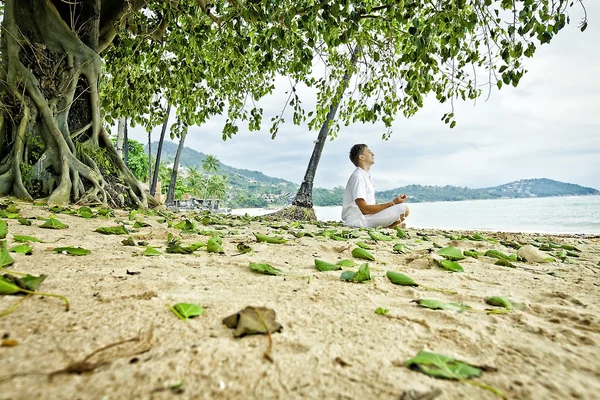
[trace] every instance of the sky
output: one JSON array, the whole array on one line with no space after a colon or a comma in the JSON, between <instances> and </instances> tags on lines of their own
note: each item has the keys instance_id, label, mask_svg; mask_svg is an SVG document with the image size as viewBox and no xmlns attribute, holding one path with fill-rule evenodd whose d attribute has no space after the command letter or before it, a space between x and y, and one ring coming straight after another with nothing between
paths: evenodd
<instances>
[{"instance_id":1,"label":"sky","mask_svg":"<svg viewBox=\"0 0 600 400\"><path fill-rule=\"evenodd\" d=\"M426 100L423 108L410 120L399 115L394 123L392 137L387 142L380 138L386 130L382 124L356 124L341 128L337 138L326 143L314 182L316 187L331 188L345 185L354 168L348 157L351 146L356 143L366 143L375 155L375 163L370 171L376 190L387 190L411 184L464 186L472 188L494 186L521 179L547 178L600 189L600 3L593 0L585 2L589 21L588 29L582 33L578 28L582 13L577 6L570 9L571 21L548 45L539 46L534 57L525 61L526 72L517 89L506 85L499 91L494 89L488 102L486 93L475 102L455 101L456 128L451 129L440 120L449 109L449 104L438 104L434 98ZM287 98L288 80L282 78L277 81L275 93L257 103L265 109L261 131L251 133L243 125L233 138L223 142L221 131L226 118L217 116L202 126L189 127L185 145L198 151L216 156L222 163L238 168L260 171L269 176L281 178L300 184L304 176L318 132L309 130L306 125L297 126L287 122L281 126L277 136L273 141L269 132L271 117L279 113ZM142 127L129 129L130 137L143 143L147 142L147 134ZM314 104L314 94L303 92L303 102L308 112ZM159 126L152 131L153 140L158 140L161 131Z\"/></svg>"}]
</instances>

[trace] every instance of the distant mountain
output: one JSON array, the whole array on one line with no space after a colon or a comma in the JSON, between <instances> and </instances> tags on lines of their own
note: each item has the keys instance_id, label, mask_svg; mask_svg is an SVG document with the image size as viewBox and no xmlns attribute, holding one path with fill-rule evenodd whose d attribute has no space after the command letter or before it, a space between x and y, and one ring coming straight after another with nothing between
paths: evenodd
<instances>
[{"instance_id":1,"label":"distant mountain","mask_svg":"<svg viewBox=\"0 0 600 400\"><path fill-rule=\"evenodd\" d=\"M562 196L600 195L598 190L588 187L542 178L540 179L524 179L493 187L471 189L466 187L447 186L410 185L377 192L377 202L389 201L400 193L407 193L411 202L458 201L462 200ZM258 171L235 168L219 162L219 172L227 174L231 189L228 198L228 207L264 207L270 204L275 205L283 205L288 203L292 200L298 189L299 185L283 179L268 176ZM331 206L342 205L344 187L340 186L333 189L313 188L313 203L318 206ZM181 157L180 165L185 168L192 166L200 169L206 155L188 147L184 147ZM165 141L163 147L162 158L165 162L172 163L176 155L177 143ZM152 154L156 155L156 147L158 143L154 142L152 146Z\"/></svg>"},{"instance_id":2,"label":"distant mountain","mask_svg":"<svg viewBox=\"0 0 600 400\"><path fill-rule=\"evenodd\" d=\"M271 203L278 204L285 204L292 200L298 189L299 185L283 179L268 176L258 171L234 168L219 162L219 172L227 175L231 190L228 196L228 207L264 207ZM183 148L180 160L180 167L194 167L200 170L206 155L188 147ZM164 141L160 160L169 164L174 161L178 145L170 141ZM152 153L155 157L158 142L152 142ZM147 144L144 150L148 151Z\"/></svg>"},{"instance_id":3,"label":"distant mountain","mask_svg":"<svg viewBox=\"0 0 600 400\"><path fill-rule=\"evenodd\" d=\"M545 197L556 196L567 196L600 195L599 191L595 189L574 184L566 183L544 178L539 179L525 179L512 182L494 187L471 189L466 187L446 186L432 186L410 185L386 191L377 192L377 197L383 201L389 201L396 195L400 193L406 193L409 197L411 202L454 201L480 199L517 198Z\"/></svg>"}]
</instances>

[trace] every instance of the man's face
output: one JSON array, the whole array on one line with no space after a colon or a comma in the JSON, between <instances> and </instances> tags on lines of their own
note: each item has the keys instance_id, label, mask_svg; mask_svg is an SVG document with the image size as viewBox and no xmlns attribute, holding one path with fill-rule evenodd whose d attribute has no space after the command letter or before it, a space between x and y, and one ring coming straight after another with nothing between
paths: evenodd
<instances>
[{"instance_id":1,"label":"man's face","mask_svg":"<svg viewBox=\"0 0 600 400\"><path fill-rule=\"evenodd\" d=\"M362 161L363 160L366 163L370 165L373 165L374 163L374 154L367 146L363 151L360 156Z\"/></svg>"}]
</instances>

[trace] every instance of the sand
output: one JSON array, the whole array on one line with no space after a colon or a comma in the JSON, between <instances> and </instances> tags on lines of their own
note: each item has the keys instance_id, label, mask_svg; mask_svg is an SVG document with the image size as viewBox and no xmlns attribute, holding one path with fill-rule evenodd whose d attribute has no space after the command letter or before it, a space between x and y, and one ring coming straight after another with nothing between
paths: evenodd
<instances>
[{"instance_id":1,"label":"sand","mask_svg":"<svg viewBox=\"0 0 600 400\"><path fill-rule=\"evenodd\" d=\"M100 226L117 226L116 219L132 225L127 211L115 211L115 217L86 219L73 215L57 214L57 218L70 226L64 230L41 229L42 220L33 219L30 227L8 218L7 247L15 246L13 234L36 236L45 243L31 243L33 255L11 254L15 261L9 269L48 276L38 290L66 295L71 302L68 313L58 298L32 296L26 299L17 310L0 319L0 330L5 346L0 347L0 399L358 399L491 399L499 397L477 386L463 382L436 379L406 367L405 362L422 350L444 354L474 365L491 368L475 381L494 387L512 399L595 399L600 391L600 289L600 241L596 236L544 236L556 243L576 245L582 252L575 264L515 262L516 268L493 265L496 259L485 257L460 260L464 273L445 272L431 261L433 244L485 251L493 248L510 254L517 251L488 241L452 240L441 231L406 229L412 238L375 242L362 230L360 239L338 241L323 236L295 238L291 231L320 232L324 229L311 223L288 230L276 227L290 222L265 222L228 219L216 226L194 222L199 230L218 230L223 238L224 256L199 249L190 255L166 254L166 239L170 232L187 244L208 240L208 236L182 233L153 216L138 214L137 218L151 224L132 234L137 241L146 240L164 254L152 257L142 256L145 247L120 244L126 236L103 235L93 231ZM269 341L265 334L236 338L221 320L249 305L273 308L284 330L272 334L272 363L263 356ZM341 259L352 259L351 252L358 240L371 244L377 261L369 263L373 280L362 284L340 281L340 271L318 272L313 265L316 258L334 263ZM456 291L455 295L392 284L384 275L387 270L402 271L424 286ZM107 349L88 360L94 368L85 373L56 373L101 347L136 337L140 339ZM475 310L460 312L425 309L412 302L420 298L466 303ZM485 296L503 295L521 306L507 314L486 314ZM182 322L165 306L181 302L205 306L205 315ZM265 276L250 271L249 262L269 263L296 276ZM49 217L49 208L17 203L22 217ZM92 252L84 257L52 253L57 246L81 246ZM286 244L256 243L253 231L290 239ZM528 242L540 235L485 233L486 237ZM20 298L16 296L0 296L0 310L6 310ZM391 251L395 243L412 244L409 254L397 254ZM243 242L253 248L253 253L237 255L236 245ZM388 315L376 315L378 306L389 310ZM416 234L428 234L429 242ZM455 236L466 232L447 232Z\"/></svg>"}]
</instances>

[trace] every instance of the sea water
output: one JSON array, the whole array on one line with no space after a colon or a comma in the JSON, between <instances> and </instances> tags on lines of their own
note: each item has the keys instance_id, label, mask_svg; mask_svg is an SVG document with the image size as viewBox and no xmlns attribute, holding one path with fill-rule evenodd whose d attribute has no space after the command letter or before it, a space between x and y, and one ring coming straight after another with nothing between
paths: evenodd
<instances>
[{"instance_id":1,"label":"sea water","mask_svg":"<svg viewBox=\"0 0 600 400\"><path fill-rule=\"evenodd\" d=\"M570 196L568 197L557 197L458 201L450 202L408 203L410 214L406 221L408 226L414 228L430 228L456 230L473 230L519 232L600 234L600 196ZM341 206L333 207L315 207L315 212L319 220L326 221L339 221L341 217ZM262 215L276 210L258 209L238 209L231 212L235 214Z\"/></svg>"}]
</instances>

